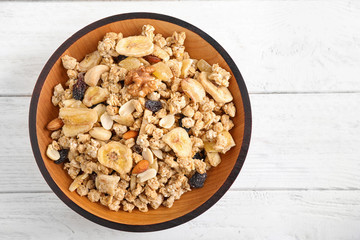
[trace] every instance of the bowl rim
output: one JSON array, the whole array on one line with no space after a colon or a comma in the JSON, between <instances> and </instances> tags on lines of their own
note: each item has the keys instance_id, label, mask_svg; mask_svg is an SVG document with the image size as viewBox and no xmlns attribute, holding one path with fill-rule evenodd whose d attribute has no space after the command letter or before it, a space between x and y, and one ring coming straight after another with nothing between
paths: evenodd
<instances>
[{"instance_id":1,"label":"bowl rim","mask_svg":"<svg viewBox=\"0 0 360 240\"><path fill-rule=\"evenodd\" d=\"M90 24L79 30L65 41L52 55L46 63L38 78L33 91L30 104L29 115L29 132L32 149L35 159L43 177L52 190L66 205L79 214L91 221L106 227L118 230L133 232L148 232L162 230L174 227L189 221L203 213L211 207L226 193L237 177L244 163L249 148L252 126L252 116L249 95L245 83L241 74L235 63L222 46L205 32L189 23L174 17L162 14L147 12L131 12L111 16L101 19ZM178 25L196 33L216 49L216 50L224 59L230 68L237 82L242 97L244 112L244 134L241 149L235 164L228 177L218 191L205 202L197 208L190 212L180 217L165 222L146 225L132 225L114 222L102 218L92 214L70 200L60 189L50 175L46 168L38 145L36 123L38 101L42 87L51 69L55 63L63 53L69 47L80 38L91 31L107 24L128 19L154 19L172 23Z\"/></svg>"}]
</instances>

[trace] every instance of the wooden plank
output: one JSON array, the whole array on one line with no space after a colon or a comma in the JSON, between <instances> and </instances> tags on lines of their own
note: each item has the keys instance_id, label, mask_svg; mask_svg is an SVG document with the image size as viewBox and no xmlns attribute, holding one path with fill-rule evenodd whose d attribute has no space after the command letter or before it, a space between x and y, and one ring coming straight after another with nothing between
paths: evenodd
<instances>
[{"instance_id":1,"label":"wooden plank","mask_svg":"<svg viewBox=\"0 0 360 240\"><path fill-rule=\"evenodd\" d=\"M251 96L253 115L253 130L249 153L243 169L232 188L241 190L248 189L260 190L265 189L360 189L360 167L359 162L360 148L360 116L357 109L360 101L360 94L256 94ZM2 151L0 151L0 192L37 191L50 191L41 175L35 163L29 144L27 122L29 98L15 98L1 97L0 102L0 115L2 119L0 126Z\"/></svg>"},{"instance_id":2,"label":"wooden plank","mask_svg":"<svg viewBox=\"0 0 360 240\"><path fill-rule=\"evenodd\" d=\"M271 191L258 192L248 191L231 191L226 194L216 205L199 217L178 227L164 231L141 234L137 234L107 229L89 221L74 212L64 204L52 193L29 194L25 193L7 194L0 194L0 234L2 239L48 239L49 235L56 239L88 239L135 238L139 240L156 239L160 240L169 238L176 239L184 239L184 233L187 239L219 239L220 234L225 239L252 239L256 240L271 239L309 239L344 240L357 239L360 234L360 191Z\"/></svg>"},{"instance_id":3,"label":"wooden plank","mask_svg":"<svg viewBox=\"0 0 360 240\"><path fill-rule=\"evenodd\" d=\"M338 1L334 2L322 1L251 1L229 2L196 2L196 9L193 2L177 2L152 2L140 4L136 2L79 2L0 2L0 44L1 48L0 63L0 95L29 95L44 64L57 47L72 34L86 25L101 18L115 14L136 11L158 12L178 17L199 27L216 39L229 52L242 72L250 92L335 92L360 91L360 83L358 79L360 72L360 50L359 46L360 32L360 4L354 1ZM209 17L207 13L212 13L215 8L217 9L216 17Z\"/></svg>"}]
</instances>

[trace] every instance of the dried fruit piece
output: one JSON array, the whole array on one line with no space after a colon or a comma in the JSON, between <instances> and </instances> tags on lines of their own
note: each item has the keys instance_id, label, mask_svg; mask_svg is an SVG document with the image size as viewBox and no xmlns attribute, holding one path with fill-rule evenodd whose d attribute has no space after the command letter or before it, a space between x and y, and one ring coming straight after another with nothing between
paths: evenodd
<instances>
[{"instance_id":1,"label":"dried fruit piece","mask_svg":"<svg viewBox=\"0 0 360 240\"><path fill-rule=\"evenodd\" d=\"M179 127L173 129L162 137L162 139L165 143L169 145L175 153L177 157L187 157L191 156L192 146L192 144L188 134L183 128Z\"/></svg>"},{"instance_id":2,"label":"dried fruit piece","mask_svg":"<svg viewBox=\"0 0 360 240\"><path fill-rule=\"evenodd\" d=\"M79 67L81 71L87 71L93 67L99 64L101 60L101 57L98 51L95 51L91 53L86 55L84 59L79 63Z\"/></svg>"},{"instance_id":3,"label":"dried fruit piece","mask_svg":"<svg viewBox=\"0 0 360 240\"><path fill-rule=\"evenodd\" d=\"M68 155L69 149L62 149L59 151L60 157L58 160L54 161L55 164L60 164L66 161L67 159L68 161Z\"/></svg>"},{"instance_id":4,"label":"dried fruit piece","mask_svg":"<svg viewBox=\"0 0 360 240\"><path fill-rule=\"evenodd\" d=\"M171 69L165 63L161 62L160 62L153 65L152 65L155 69L155 71L153 73L154 76L159 79L165 81L169 81L173 76Z\"/></svg>"},{"instance_id":5,"label":"dried fruit piece","mask_svg":"<svg viewBox=\"0 0 360 240\"><path fill-rule=\"evenodd\" d=\"M172 127L173 126L175 122L175 118L173 114L170 114L166 116L159 121L159 125L164 128L168 129Z\"/></svg>"},{"instance_id":6,"label":"dried fruit piece","mask_svg":"<svg viewBox=\"0 0 360 240\"><path fill-rule=\"evenodd\" d=\"M52 160L55 161L59 159L60 158L60 154L57 150L53 148L52 144L49 144L46 151L46 155Z\"/></svg>"},{"instance_id":7,"label":"dried fruit piece","mask_svg":"<svg viewBox=\"0 0 360 240\"><path fill-rule=\"evenodd\" d=\"M137 176L140 182L144 182L155 177L156 177L157 171L153 168L151 168L141 173L137 174Z\"/></svg>"},{"instance_id":8,"label":"dried fruit piece","mask_svg":"<svg viewBox=\"0 0 360 240\"><path fill-rule=\"evenodd\" d=\"M93 124L90 124L86 125L64 125L62 129L63 134L68 137L72 137L76 136L81 133L85 133L89 131L93 126Z\"/></svg>"},{"instance_id":9,"label":"dried fruit piece","mask_svg":"<svg viewBox=\"0 0 360 240\"><path fill-rule=\"evenodd\" d=\"M207 173L201 174L197 172L195 172L195 174L190 178L189 183L192 188L202 188L204 185L205 181L207 177Z\"/></svg>"},{"instance_id":10,"label":"dried fruit piece","mask_svg":"<svg viewBox=\"0 0 360 240\"><path fill-rule=\"evenodd\" d=\"M109 71L109 67L105 65L96 65L87 71L84 77L84 80L87 85L92 86L92 87L97 85L97 84L100 79L101 74L102 74L105 72Z\"/></svg>"},{"instance_id":11,"label":"dried fruit piece","mask_svg":"<svg viewBox=\"0 0 360 240\"><path fill-rule=\"evenodd\" d=\"M128 130L130 131L126 131L128 132L124 133L122 137L127 140L127 139L134 138L138 135L138 131Z\"/></svg>"},{"instance_id":12,"label":"dried fruit piece","mask_svg":"<svg viewBox=\"0 0 360 240\"><path fill-rule=\"evenodd\" d=\"M132 171L132 174L138 174L143 172L147 170L149 166L149 161L145 160L142 160L136 164Z\"/></svg>"},{"instance_id":13,"label":"dried fruit piece","mask_svg":"<svg viewBox=\"0 0 360 240\"><path fill-rule=\"evenodd\" d=\"M121 61L127 58L127 56L121 55L116 56L118 57L113 57L114 62L117 64Z\"/></svg>"},{"instance_id":14,"label":"dried fruit piece","mask_svg":"<svg viewBox=\"0 0 360 240\"><path fill-rule=\"evenodd\" d=\"M132 167L133 160L132 157L132 153L131 149L124 145L118 142L112 142L108 143L100 148L98 151L98 161L105 166L114 170L121 174L124 174L129 173Z\"/></svg>"},{"instance_id":15,"label":"dried fruit piece","mask_svg":"<svg viewBox=\"0 0 360 240\"><path fill-rule=\"evenodd\" d=\"M146 160L151 164L153 163L154 159L152 151L148 148L145 148L142 153L142 157Z\"/></svg>"},{"instance_id":16,"label":"dried fruit piece","mask_svg":"<svg viewBox=\"0 0 360 240\"><path fill-rule=\"evenodd\" d=\"M83 74L79 74L77 82L74 84L73 89L73 98L77 100L82 100L84 96L87 86L85 82L84 81Z\"/></svg>"},{"instance_id":17,"label":"dried fruit piece","mask_svg":"<svg viewBox=\"0 0 360 240\"><path fill-rule=\"evenodd\" d=\"M150 63L151 64L157 63L162 61L161 59L155 56L151 55L146 55L148 56L144 56L144 59Z\"/></svg>"},{"instance_id":18,"label":"dried fruit piece","mask_svg":"<svg viewBox=\"0 0 360 240\"><path fill-rule=\"evenodd\" d=\"M156 45L154 45L154 49L152 55L153 55L165 61L168 61L170 58L169 54L164 50L158 46Z\"/></svg>"},{"instance_id":19,"label":"dried fruit piece","mask_svg":"<svg viewBox=\"0 0 360 240\"><path fill-rule=\"evenodd\" d=\"M188 78L181 80L181 87L185 94L191 98L195 103L203 101L206 95L205 89L204 88L201 83L200 84L197 80L189 78Z\"/></svg>"},{"instance_id":20,"label":"dried fruit piece","mask_svg":"<svg viewBox=\"0 0 360 240\"><path fill-rule=\"evenodd\" d=\"M182 62L181 74L180 77L182 78L186 78L188 76L189 72L189 71L194 60L190 59L184 59Z\"/></svg>"},{"instance_id":21,"label":"dried fruit piece","mask_svg":"<svg viewBox=\"0 0 360 240\"><path fill-rule=\"evenodd\" d=\"M135 152L139 154L143 153L142 152L142 149L139 145L135 144L131 149Z\"/></svg>"},{"instance_id":22,"label":"dried fruit piece","mask_svg":"<svg viewBox=\"0 0 360 240\"><path fill-rule=\"evenodd\" d=\"M66 125L84 125L93 124L98 121L97 120L97 114L96 110L84 108L61 108L59 112L59 116L63 121Z\"/></svg>"},{"instance_id":23,"label":"dried fruit piece","mask_svg":"<svg viewBox=\"0 0 360 240\"><path fill-rule=\"evenodd\" d=\"M212 72L212 68L210 64L205 61L204 59L200 59L197 63L197 67L200 71L211 72Z\"/></svg>"},{"instance_id":24,"label":"dried fruit piece","mask_svg":"<svg viewBox=\"0 0 360 240\"><path fill-rule=\"evenodd\" d=\"M194 155L193 159L205 160L206 155L204 150L203 150L199 152L198 152Z\"/></svg>"},{"instance_id":25,"label":"dried fruit piece","mask_svg":"<svg viewBox=\"0 0 360 240\"><path fill-rule=\"evenodd\" d=\"M102 127L93 127L89 132L90 135L94 138L102 141L106 141L110 139L112 135L111 131L107 130Z\"/></svg>"},{"instance_id":26,"label":"dried fruit piece","mask_svg":"<svg viewBox=\"0 0 360 240\"><path fill-rule=\"evenodd\" d=\"M207 93L208 93L213 97L216 102L223 103L227 103L232 101L233 99L231 92L225 87L218 87L216 86L208 80L208 73L206 72L201 72L201 73L198 78L200 83L201 83Z\"/></svg>"},{"instance_id":27,"label":"dried fruit piece","mask_svg":"<svg viewBox=\"0 0 360 240\"><path fill-rule=\"evenodd\" d=\"M216 143L214 147L218 152L226 153L228 150L236 145L234 140L231 134L227 131L222 131L224 132L219 133L216 139Z\"/></svg>"},{"instance_id":28,"label":"dried fruit piece","mask_svg":"<svg viewBox=\"0 0 360 240\"><path fill-rule=\"evenodd\" d=\"M81 102L83 101L72 99L67 99L69 100L65 100L63 101L64 107L73 108L88 108Z\"/></svg>"},{"instance_id":29,"label":"dried fruit piece","mask_svg":"<svg viewBox=\"0 0 360 240\"><path fill-rule=\"evenodd\" d=\"M128 71L139 68L141 66L141 62L137 58L131 57L129 57L125 59L120 62L119 61L119 66L128 70Z\"/></svg>"},{"instance_id":30,"label":"dried fruit piece","mask_svg":"<svg viewBox=\"0 0 360 240\"><path fill-rule=\"evenodd\" d=\"M64 125L63 121L59 118L55 118L57 119L54 119L47 124L46 128L51 131L55 131L59 129Z\"/></svg>"},{"instance_id":31,"label":"dried fruit piece","mask_svg":"<svg viewBox=\"0 0 360 240\"><path fill-rule=\"evenodd\" d=\"M83 103L88 107L90 107L98 103L103 102L108 98L109 94L108 90L107 89L96 86L94 87L89 87L86 91L84 96Z\"/></svg>"},{"instance_id":32,"label":"dried fruit piece","mask_svg":"<svg viewBox=\"0 0 360 240\"><path fill-rule=\"evenodd\" d=\"M154 48L154 45L150 39L144 36L131 36L129 37L123 38L118 42L116 46L116 50L119 54L127 56L138 57L142 57L148 55L152 53Z\"/></svg>"},{"instance_id":33,"label":"dried fruit piece","mask_svg":"<svg viewBox=\"0 0 360 240\"><path fill-rule=\"evenodd\" d=\"M156 112L162 109L163 107L161 102L159 101L147 100L145 103L145 108L146 108L151 111L155 113Z\"/></svg>"},{"instance_id":34,"label":"dried fruit piece","mask_svg":"<svg viewBox=\"0 0 360 240\"><path fill-rule=\"evenodd\" d=\"M215 149L215 142L208 142L204 141L204 148L208 156L208 154L213 152L217 152L219 151Z\"/></svg>"},{"instance_id":35,"label":"dried fruit piece","mask_svg":"<svg viewBox=\"0 0 360 240\"><path fill-rule=\"evenodd\" d=\"M221 158L219 153L215 152L209 152L206 157L205 161L209 163L211 166L216 167L221 163Z\"/></svg>"}]
</instances>

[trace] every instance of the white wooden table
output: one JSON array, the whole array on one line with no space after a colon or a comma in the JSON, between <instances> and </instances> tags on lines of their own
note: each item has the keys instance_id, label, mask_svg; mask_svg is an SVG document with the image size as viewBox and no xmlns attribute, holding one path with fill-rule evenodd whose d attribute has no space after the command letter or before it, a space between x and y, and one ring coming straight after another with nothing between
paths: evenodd
<instances>
[{"instance_id":1,"label":"white wooden table","mask_svg":"<svg viewBox=\"0 0 360 240\"><path fill-rule=\"evenodd\" d=\"M0 239L147 239L287 239L360 239L360 3L353 1L270 1L208 2L0 2L0 9L0 235ZM89 23L107 16L131 11L149 11L167 14L183 19L202 29L216 39L230 54L240 69L250 92L253 114L253 129L251 145L246 162L238 178L231 188L219 202L204 214L185 224L165 231L138 234L116 231L92 223L71 210L53 194L38 170L31 151L28 134L28 109L33 86L44 64L57 47L72 34Z\"/></svg>"}]
</instances>

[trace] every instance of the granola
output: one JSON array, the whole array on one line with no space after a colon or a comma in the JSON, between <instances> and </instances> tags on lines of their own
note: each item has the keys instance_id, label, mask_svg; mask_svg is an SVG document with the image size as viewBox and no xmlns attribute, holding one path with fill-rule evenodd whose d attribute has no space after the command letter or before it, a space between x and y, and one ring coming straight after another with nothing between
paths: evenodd
<instances>
[{"instance_id":1,"label":"granola","mask_svg":"<svg viewBox=\"0 0 360 240\"><path fill-rule=\"evenodd\" d=\"M210 168L218 166L221 162L221 154L226 153L236 144L229 131L235 126L231 118L237 114L231 93L228 88L232 75L217 64L211 65L203 59L192 59L184 45L186 34L182 32L176 32L167 37L155 32L155 28L150 25L143 25L141 33L137 36L123 37L122 33L108 32L98 44L97 50L88 54L80 61L68 55L62 56L62 62L69 78L64 86L60 84L55 86L51 102L60 108L59 117L50 122L46 127L51 133L52 143L47 147L46 155L57 164L63 164L63 168L74 181L68 189L86 197L92 202L98 202L114 211L121 210L131 212L135 209L144 212L164 206L170 208L184 193L203 186Z\"/></svg>"}]
</instances>

